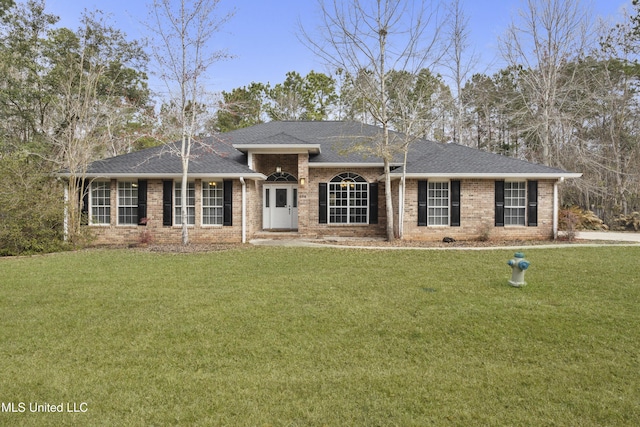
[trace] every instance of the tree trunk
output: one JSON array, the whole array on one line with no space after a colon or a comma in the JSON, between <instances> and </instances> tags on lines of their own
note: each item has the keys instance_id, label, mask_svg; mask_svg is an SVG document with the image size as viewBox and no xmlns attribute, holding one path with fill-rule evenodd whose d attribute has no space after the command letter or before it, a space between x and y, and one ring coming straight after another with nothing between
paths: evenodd
<instances>
[{"instance_id":1,"label":"tree trunk","mask_svg":"<svg viewBox=\"0 0 640 427\"><path fill-rule=\"evenodd\" d=\"M385 157L384 162L385 190L386 214L386 228L387 240L391 241L395 240L394 227L394 211L392 203L392 196L390 174L390 165L389 161Z\"/></svg>"},{"instance_id":2,"label":"tree trunk","mask_svg":"<svg viewBox=\"0 0 640 427\"><path fill-rule=\"evenodd\" d=\"M181 237L182 245L189 245L188 224L188 211L187 207L188 193L188 167L189 159L187 153L187 137L183 136L182 141L182 168L181 195L181 224L182 230Z\"/></svg>"}]
</instances>

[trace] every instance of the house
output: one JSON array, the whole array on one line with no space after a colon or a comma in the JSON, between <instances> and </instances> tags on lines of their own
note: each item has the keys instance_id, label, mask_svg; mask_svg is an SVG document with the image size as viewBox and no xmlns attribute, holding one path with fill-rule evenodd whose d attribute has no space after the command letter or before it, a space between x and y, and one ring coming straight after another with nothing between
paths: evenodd
<instances>
[{"instance_id":1,"label":"house","mask_svg":"<svg viewBox=\"0 0 640 427\"><path fill-rule=\"evenodd\" d=\"M189 168L188 193L182 197L180 184L182 172L180 159L165 145L94 162L87 170L88 186L82 205L98 244L135 243L142 230L149 230L157 243L179 243L181 238L181 205L186 202L190 241L196 243L239 242L288 230L287 236L310 238L327 236L384 237L386 220L383 162L363 149L382 134L379 128L354 122L322 121L270 122L211 137L194 147ZM417 140L410 144L405 171L402 156L392 163L391 184L395 228L402 227L404 239L440 241L446 236L464 240L487 236L498 239L551 239L557 235L558 185L566 178L575 178L581 175L459 145ZM392 138L403 138L402 134L392 133Z\"/></svg>"}]
</instances>

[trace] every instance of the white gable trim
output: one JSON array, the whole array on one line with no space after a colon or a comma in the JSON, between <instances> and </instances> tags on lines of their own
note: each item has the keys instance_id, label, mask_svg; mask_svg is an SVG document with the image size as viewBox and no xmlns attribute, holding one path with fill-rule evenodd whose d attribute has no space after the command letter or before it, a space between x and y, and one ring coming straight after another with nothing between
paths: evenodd
<instances>
[{"instance_id":1,"label":"white gable trim","mask_svg":"<svg viewBox=\"0 0 640 427\"><path fill-rule=\"evenodd\" d=\"M319 162L309 162L309 168L380 168L384 167L384 163L368 163L346 162L325 162L321 163ZM392 167L401 166L400 164L391 164Z\"/></svg>"},{"instance_id":2,"label":"white gable trim","mask_svg":"<svg viewBox=\"0 0 640 427\"><path fill-rule=\"evenodd\" d=\"M142 173L138 174L124 173L117 173L107 174L94 173L85 175L86 178L121 179L182 179L182 173L174 173L170 174L166 173ZM240 178L256 180L266 180L267 177L264 174L258 173L189 173L188 175L189 179L240 179ZM65 174L60 174L61 177L69 177L69 173Z\"/></svg>"},{"instance_id":3,"label":"white gable trim","mask_svg":"<svg viewBox=\"0 0 640 427\"><path fill-rule=\"evenodd\" d=\"M573 173L560 171L558 172L536 173L408 173L405 175L407 179L427 179L431 178L454 179L528 179L545 179L578 178L582 176L582 173ZM391 173L391 179L400 179L404 175L397 173ZM382 175L380 179L385 179Z\"/></svg>"},{"instance_id":4,"label":"white gable trim","mask_svg":"<svg viewBox=\"0 0 640 427\"><path fill-rule=\"evenodd\" d=\"M317 154L321 152L321 148L320 144L233 144L232 147L242 152L246 152L252 154L303 154L308 153Z\"/></svg>"}]
</instances>

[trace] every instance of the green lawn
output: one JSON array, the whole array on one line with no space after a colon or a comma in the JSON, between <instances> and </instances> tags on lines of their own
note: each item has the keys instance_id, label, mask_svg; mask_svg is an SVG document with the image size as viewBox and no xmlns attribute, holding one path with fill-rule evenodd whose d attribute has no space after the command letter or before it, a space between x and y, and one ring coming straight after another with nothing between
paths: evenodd
<instances>
[{"instance_id":1,"label":"green lawn","mask_svg":"<svg viewBox=\"0 0 640 427\"><path fill-rule=\"evenodd\" d=\"M3 405L0 425L97 425L346 426L505 425L640 426L640 247L525 249L530 264L526 288L509 287L511 250L469 251L377 251L334 249L248 247L200 254L162 254L128 250L97 250L32 257L0 259L0 401ZM87 411L73 413L31 412L30 406L48 403ZM25 412L8 412L11 402L18 411L22 403Z\"/></svg>"}]
</instances>

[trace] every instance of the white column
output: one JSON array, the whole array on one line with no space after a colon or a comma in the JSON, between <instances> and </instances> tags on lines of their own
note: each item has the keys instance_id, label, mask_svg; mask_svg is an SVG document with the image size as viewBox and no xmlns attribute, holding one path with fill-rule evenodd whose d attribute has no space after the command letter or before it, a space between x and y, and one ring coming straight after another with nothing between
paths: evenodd
<instances>
[{"instance_id":1,"label":"white column","mask_svg":"<svg viewBox=\"0 0 640 427\"><path fill-rule=\"evenodd\" d=\"M242 243L246 243L246 183L243 177L240 177L240 181L242 185L242 227Z\"/></svg>"},{"instance_id":2,"label":"white column","mask_svg":"<svg viewBox=\"0 0 640 427\"><path fill-rule=\"evenodd\" d=\"M558 184L564 181L564 178L561 178L555 182L554 181L553 194L553 238L555 241L558 237L558 217L559 209Z\"/></svg>"}]
</instances>

